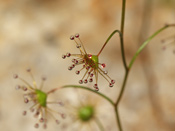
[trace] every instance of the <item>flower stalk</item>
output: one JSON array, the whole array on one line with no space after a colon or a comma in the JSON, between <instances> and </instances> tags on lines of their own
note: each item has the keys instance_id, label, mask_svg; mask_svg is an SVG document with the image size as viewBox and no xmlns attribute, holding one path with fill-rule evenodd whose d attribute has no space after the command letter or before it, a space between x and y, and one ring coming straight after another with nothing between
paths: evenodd
<instances>
[{"instance_id":1,"label":"flower stalk","mask_svg":"<svg viewBox=\"0 0 175 131\"><path fill-rule=\"evenodd\" d=\"M78 33L73 36L73 34L70 38L70 40L74 40L75 44L76 42L76 47L79 49L80 53L81 54L75 54L67 53L66 55L62 55L62 58L65 59L66 57L70 57L73 56L77 58L72 59L72 65L68 67L68 70L71 70L76 67L82 65L82 68L78 70L75 71L75 72L78 76L82 70L86 70L83 76L79 81L79 84L87 84L88 82L92 83L94 80L95 77L95 82L94 87L97 92L99 90L98 85L98 74L99 74L109 83L109 87L113 87L113 86L115 83L115 81L109 76L107 71L106 70L102 70L106 67L106 64L104 63L99 63L99 56L102 51L106 45L107 43L110 39L116 32L114 31L109 37L105 43L102 48L97 55L94 55L87 53L83 44L80 39L80 35Z\"/></svg>"},{"instance_id":2,"label":"flower stalk","mask_svg":"<svg viewBox=\"0 0 175 131\"><path fill-rule=\"evenodd\" d=\"M64 120L65 116L66 115L61 112L53 109L48 106L49 104L53 104L61 106L63 106L63 103L59 101L55 101L49 102L47 100L49 94L54 92L57 90L52 90L48 92L45 92L42 90L44 82L46 79L47 78L42 78L42 81L40 86L38 87L34 78L32 74L30 69L27 70L27 71L30 75L33 81L33 84L28 83L27 81L20 77L16 74L15 73L14 78L17 79L17 78L23 82L25 84L23 85L17 85L16 88L17 90L21 90L24 91L23 97L24 101L24 103L32 103L33 105L29 108L30 112L34 113L34 117L38 119L34 126L36 128L40 128L38 127L42 124L44 129L48 128L47 127L48 120L48 116L53 118L55 120L56 124L58 124L60 123L60 119L59 121L56 116L59 116L63 118ZM27 111L26 110L22 112L24 116L27 115Z\"/></svg>"}]
</instances>

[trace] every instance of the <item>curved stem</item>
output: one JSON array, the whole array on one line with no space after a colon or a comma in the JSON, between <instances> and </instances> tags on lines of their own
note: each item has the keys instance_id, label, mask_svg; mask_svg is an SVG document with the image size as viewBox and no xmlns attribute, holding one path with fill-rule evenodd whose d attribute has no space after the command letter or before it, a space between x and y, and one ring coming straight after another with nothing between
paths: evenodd
<instances>
[{"instance_id":1,"label":"curved stem","mask_svg":"<svg viewBox=\"0 0 175 131\"><path fill-rule=\"evenodd\" d=\"M114 30L107 39L103 46L97 55L98 57L100 55L106 45L115 33L118 32L120 34L122 33L118 30Z\"/></svg>"},{"instance_id":2,"label":"curved stem","mask_svg":"<svg viewBox=\"0 0 175 131\"><path fill-rule=\"evenodd\" d=\"M129 70L131 68L135 60L140 53L144 48L154 37L167 28L173 26L175 26L175 24L169 24L171 25L167 25L163 27L157 31L144 42L137 51L133 57L129 65Z\"/></svg>"},{"instance_id":3,"label":"curved stem","mask_svg":"<svg viewBox=\"0 0 175 131\"><path fill-rule=\"evenodd\" d=\"M101 93L89 88L84 86L72 85L66 85L61 88L73 88L71 87L76 88L78 88L87 90L97 94L105 99L111 104L112 104L113 107L115 105L113 101L108 97Z\"/></svg>"},{"instance_id":4,"label":"curved stem","mask_svg":"<svg viewBox=\"0 0 175 131\"><path fill-rule=\"evenodd\" d=\"M127 66L125 58L125 53L124 48L123 37L122 33L118 30L114 30L108 38L103 46L97 55L98 56L99 56L106 45L115 33L119 33L120 39L121 48L122 58L125 69L126 71L127 67Z\"/></svg>"},{"instance_id":5,"label":"curved stem","mask_svg":"<svg viewBox=\"0 0 175 131\"><path fill-rule=\"evenodd\" d=\"M99 119L97 118L95 118L95 121L98 126L100 130L100 131L104 131L104 129L103 125Z\"/></svg>"},{"instance_id":6,"label":"curved stem","mask_svg":"<svg viewBox=\"0 0 175 131\"><path fill-rule=\"evenodd\" d=\"M125 14L126 0L122 0L122 5L121 20L121 30L120 28L121 32L120 34L121 42L120 40L121 46L121 50L123 63L125 68L125 74L123 83L121 89L119 96L115 104L115 108L114 106L115 109L116 117L119 130L120 131L122 131L122 128L119 115L118 110L118 105L121 98L123 94L125 87L128 76L129 69L126 63L125 55L124 44L123 40L124 36L124 26L125 18Z\"/></svg>"},{"instance_id":7,"label":"curved stem","mask_svg":"<svg viewBox=\"0 0 175 131\"><path fill-rule=\"evenodd\" d=\"M132 66L135 61L135 60L140 53L144 48L154 37L167 28L173 26L175 26L175 24L170 24L172 25L167 25L163 27L157 31L144 42L143 43L137 51L131 60L130 64L129 65L127 69L126 67L126 70L123 83L121 89L120 94L119 92L119 96L116 101L115 105L115 109L117 121L118 127L119 125L119 130L122 131L122 129L120 119L118 112L118 106L121 99L123 95L123 93L125 89L126 84L129 72Z\"/></svg>"}]
</instances>

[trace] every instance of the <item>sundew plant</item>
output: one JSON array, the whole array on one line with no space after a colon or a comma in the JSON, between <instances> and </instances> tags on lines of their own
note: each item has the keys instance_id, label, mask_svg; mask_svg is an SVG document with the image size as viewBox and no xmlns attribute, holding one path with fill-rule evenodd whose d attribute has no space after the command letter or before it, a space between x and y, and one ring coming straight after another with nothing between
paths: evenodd
<instances>
[{"instance_id":1,"label":"sundew plant","mask_svg":"<svg viewBox=\"0 0 175 131\"><path fill-rule=\"evenodd\" d=\"M116 122L117 128L116 130L123 131L119 109L121 99L126 89L127 80L129 79L129 74L136 59L142 51L149 43L149 42L159 34L168 28L175 28L175 23L166 24L161 27L156 31L151 34L143 43L140 43L140 47L137 49L129 62L126 61L126 54L124 46L125 44L124 42L125 36L124 34L125 20L126 0L122 0L122 4L121 19L120 29L115 29L112 33L107 36L107 39L96 54L92 54L87 50L83 43L83 40L79 39L81 34L76 33L75 35L70 36L70 43L65 43L67 44L74 43L76 47L79 50L75 55L68 51L63 54L60 58L70 61L73 61L71 65L64 68L74 72L74 74L70 71L68 75L72 75L72 79L75 75L73 74L79 75L79 80L75 81L75 85L60 85L60 87L52 89L48 92L45 92L42 90L44 78L40 86L37 85L35 80L30 70L27 70L30 74L32 78L33 82L32 84L29 83L22 78L17 75L13 75L16 80L17 78L24 82L24 85L18 85L16 89L20 89L24 91L24 95L23 95L25 104L30 102L33 103L29 110L34 113L34 117L38 120L35 122L34 127L39 128L41 124L45 128L49 128L47 116L52 117L56 123L56 124L60 124L60 119L64 119L67 115L64 113L50 108L48 104L56 104L60 106L60 108L67 108L61 106L65 105L61 102L55 102L57 101L51 102L47 101L47 99L52 93L56 93L57 91L62 90L66 88L76 88L84 90L88 92L94 93L98 96L110 103L113 108L113 112L116 118ZM121 87L116 87L120 89L119 94L120 95L116 95L116 99L115 101L110 98L110 96L107 96L99 90L104 87L99 84L102 79L106 81L106 85L112 88L117 82L116 78L111 78L110 73L106 70L111 67L106 66L107 64L100 60L100 55L112 37L117 37L120 41L121 53L123 65L125 70L124 77L122 82ZM81 121L81 123L87 123L91 121L95 121L98 131L105 131L104 125L100 122L102 121L96 117L96 110L94 105L87 102L89 104L82 104L77 108L76 117L77 120ZM82 86L83 82L85 84L89 83L93 83L93 87ZM26 110L23 113L23 115L29 114ZM106 114L111 113L111 111L107 111ZM99 79L99 76L102 76L101 79ZM82 73L83 70L86 73Z\"/></svg>"}]
</instances>

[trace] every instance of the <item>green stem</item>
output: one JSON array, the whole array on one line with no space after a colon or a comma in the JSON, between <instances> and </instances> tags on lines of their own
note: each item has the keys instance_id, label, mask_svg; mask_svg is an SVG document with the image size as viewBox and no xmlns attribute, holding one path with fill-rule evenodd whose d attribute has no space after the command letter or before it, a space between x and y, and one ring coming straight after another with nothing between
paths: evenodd
<instances>
[{"instance_id":1,"label":"green stem","mask_svg":"<svg viewBox=\"0 0 175 131\"><path fill-rule=\"evenodd\" d=\"M175 24L170 24L172 25L167 25L163 27L157 31L144 42L137 51L133 57L129 65L129 70L131 68L135 60L140 53L144 48L154 37L167 28L173 26L175 26Z\"/></svg>"},{"instance_id":2,"label":"green stem","mask_svg":"<svg viewBox=\"0 0 175 131\"><path fill-rule=\"evenodd\" d=\"M98 57L106 45L115 33L119 33L120 39L121 48L122 58L125 69L126 70L127 70L127 66L125 58L124 45L123 41L123 37L122 33L118 30L114 30L111 34L107 39L105 43L97 55Z\"/></svg>"},{"instance_id":3,"label":"green stem","mask_svg":"<svg viewBox=\"0 0 175 131\"><path fill-rule=\"evenodd\" d=\"M84 86L72 85L66 85L61 88L73 88L71 87L76 88L78 88L87 90L97 94L105 99L111 104L112 104L113 107L115 105L113 101L108 97L101 93L89 88Z\"/></svg>"},{"instance_id":4,"label":"green stem","mask_svg":"<svg viewBox=\"0 0 175 131\"><path fill-rule=\"evenodd\" d=\"M124 79L123 82L119 96L117 99L116 104L115 103L116 107L118 107L118 105L122 97L124 90L126 86L125 87L126 84L129 72L128 68L125 73Z\"/></svg>"},{"instance_id":5,"label":"green stem","mask_svg":"<svg viewBox=\"0 0 175 131\"><path fill-rule=\"evenodd\" d=\"M117 99L117 100L115 104L115 108L116 118L119 130L120 131L122 131L123 130L121 124L119 115L118 110L118 105L122 97L126 86L125 87L126 84L129 72L129 71L128 67L125 72L125 74L122 86L120 91L119 96Z\"/></svg>"},{"instance_id":6,"label":"green stem","mask_svg":"<svg viewBox=\"0 0 175 131\"><path fill-rule=\"evenodd\" d=\"M113 107L115 108L116 120L118 124L119 131L122 131L122 129L119 115L118 111L118 107L117 106Z\"/></svg>"},{"instance_id":7,"label":"green stem","mask_svg":"<svg viewBox=\"0 0 175 131\"><path fill-rule=\"evenodd\" d=\"M118 105L124 91L128 75L129 70L127 65L126 63L125 54L123 38L124 38L124 26L125 18L125 14L126 0L122 0L122 6L121 21L121 30L120 28L121 32L121 39L122 39L120 43L121 43L121 47L122 59L124 64L125 70L125 75L123 83L121 89L119 96L115 104L115 108L114 106L115 109L116 117L119 130L120 131L122 131L122 128L119 115L118 110Z\"/></svg>"},{"instance_id":8,"label":"green stem","mask_svg":"<svg viewBox=\"0 0 175 131\"><path fill-rule=\"evenodd\" d=\"M99 119L97 118L95 118L95 121L98 126L100 130L100 131L104 131L104 129L103 125Z\"/></svg>"},{"instance_id":9,"label":"green stem","mask_svg":"<svg viewBox=\"0 0 175 131\"><path fill-rule=\"evenodd\" d=\"M175 24L170 24L172 25L167 25L163 27L157 31L144 42L143 43L137 51L133 57L130 63L128 68L126 68L126 70L123 83L121 89L120 94L119 92L119 96L116 101L115 105L115 109L117 121L118 126L120 131L122 131L122 129L119 115L118 110L118 106L121 99L123 95L125 89L128 76L130 70L132 66L135 61L135 60L140 53L144 48L154 37L167 28L173 26L175 26Z\"/></svg>"},{"instance_id":10,"label":"green stem","mask_svg":"<svg viewBox=\"0 0 175 131\"><path fill-rule=\"evenodd\" d=\"M126 4L126 0L122 0L122 9L121 22L121 32L123 36L124 34L124 28L125 14L125 10Z\"/></svg>"}]
</instances>

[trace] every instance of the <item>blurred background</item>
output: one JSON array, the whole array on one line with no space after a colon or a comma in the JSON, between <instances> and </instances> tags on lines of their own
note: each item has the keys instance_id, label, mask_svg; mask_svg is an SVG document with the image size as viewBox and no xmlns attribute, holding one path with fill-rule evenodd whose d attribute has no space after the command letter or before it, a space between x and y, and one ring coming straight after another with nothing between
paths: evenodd
<instances>
[{"instance_id":1,"label":"blurred background","mask_svg":"<svg viewBox=\"0 0 175 131\"><path fill-rule=\"evenodd\" d=\"M39 85L41 76L46 76L47 80L44 87L45 92L54 88L69 84L77 84L82 75L76 76L74 71L68 71L68 67L71 63L71 58L63 60L61 55L68 52L75 53L79 52L76 47L74 42L69 39L70 35L74 35L75 33L79 33L82 40L87 51L93 54L97 54L108 37L115 29L120 29L121 5L121 0L112 0L108 1L104 0L68 0L64 1L58 0L0 0L0 90L0 131L26 131L37 130L42 131L42 128L36 129L33 126L37 121L30 112L26 117L22 116L22 112L30 107L23 103L22 91L15 91L15 86L21 82L13 79L13 74L16 73L27 81L31 82L31 78L26 72L26 68L31 68L34 76ZM119 111L122 124L124 131L175 131L175 94L175 54L173 53L175 49L175 42L171 44L167 45L170 41L175 41L175 28L170 28L158 35L143 51L134 64L129 76L125 91L119 107ZM145 39L160 28L169 23L175 23L175 0L127 0L126 7L125 32L125 47L127 63L128 63L138 48ZM116 83L113 88L109 88L107 82L100 76L99 83L100 92L104 93L115 101L120 90L124 74L124 69L121 57L119 38L116 34L104 49L99 59L101 63L106 63L109 74L111 78L115 79ZM116 131L117 127L113 110L110 104L98 97L102 103L98 105L98 116L102 122L106 131ZM77 99L74 89L64 89L54 94L50 97L66 102L71 103L70 99L76 101ZM73 121L66 119L61 121L61 125L57 125L53 122L49 122L47 130L54 131L72 131ZM97 96L88 92L79 90L80 94L84 96ZM75 128L75 130L79 131L81 128ZM88 87L93 87L89 83ZM85 131L86 127L81 130ZM162 39L165 42L162 44Z\"/></svg>"}]
</instances>

